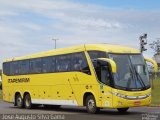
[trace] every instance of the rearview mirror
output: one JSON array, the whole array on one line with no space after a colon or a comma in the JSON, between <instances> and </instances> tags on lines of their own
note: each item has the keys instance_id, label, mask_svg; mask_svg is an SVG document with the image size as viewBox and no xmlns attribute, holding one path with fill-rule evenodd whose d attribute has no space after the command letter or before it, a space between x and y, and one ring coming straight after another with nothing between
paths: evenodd
<instances>
[{"instance_id":1,"label":"rearview mirror","mask_svg":"<svg viewBox=\"0 0 160 120\"><path fill-rule=\"evenodd\" d=\"M109 64L111 67L111 69L112 73L116 73L117 72L117 68L116 64L112 59L106 58L98 58L97 63L98 61L101 65L105 65L104 66Z\"/></svg>"},{"instance_id":2,"label":"rearview mirror","mask_svg":"<svg viewBox=\"0 0 160 120\"><path fill-rule=\"evenodd\" d=\"M154 66L154 72L158 72L158 66L157 62L151 59L147 58L145 58L145 61L152 63Z\"/></svg>"}]
</instances>

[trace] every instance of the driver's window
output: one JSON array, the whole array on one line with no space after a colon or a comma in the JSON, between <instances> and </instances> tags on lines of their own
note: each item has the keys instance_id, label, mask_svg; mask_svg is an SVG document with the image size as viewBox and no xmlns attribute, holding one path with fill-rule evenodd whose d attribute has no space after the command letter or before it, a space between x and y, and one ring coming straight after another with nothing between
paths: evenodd
<instances>
[{"instance_id":1,"label":"driver's window","mask_svg":"<svg viewBox=\"0 0 160 120\"><path fill-rule=\"evenodd\" d=\"M110 74L108 66L101 66L101 77L100 81L105 84L107 85L111 85L109 84L110 82Z\"/></svg>"},{"instance_id":2,"label":"driver's window","mask_svg":"<svg viewBox=\"0 0 160 120\"><path fill-rule=\"evenodd\" d=\"M102 65L99 63L95 63L95 69L97 76L98 80L103 83L107 85L110 85L111 80L112 76L111 78L111 73L108 65Z\"/></svg>"}]
</instances>

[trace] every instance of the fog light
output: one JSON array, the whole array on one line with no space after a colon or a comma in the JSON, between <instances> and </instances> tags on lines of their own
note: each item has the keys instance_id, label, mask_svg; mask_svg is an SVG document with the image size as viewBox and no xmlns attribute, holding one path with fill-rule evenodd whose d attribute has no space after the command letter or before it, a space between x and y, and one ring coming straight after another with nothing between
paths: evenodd
<instances>
[{"instance_id":1,"label":"fog light","mask_svg":"<svg viewBox=\"0 0 160 120\"><path fill-rule=\"evenodd\" d=\"M149 103L151 103L151 100L149 100Z\"/></svg>"},{"instance_id":2,"label":"fog light","mask_svg":"<svg viewBox=\"0 0 160 120\"><path fill-rule=\"evenodd\" d=\"M120 101L118 101L118 105L121 106L124 104Z\"/></svg>"}]
</instances>

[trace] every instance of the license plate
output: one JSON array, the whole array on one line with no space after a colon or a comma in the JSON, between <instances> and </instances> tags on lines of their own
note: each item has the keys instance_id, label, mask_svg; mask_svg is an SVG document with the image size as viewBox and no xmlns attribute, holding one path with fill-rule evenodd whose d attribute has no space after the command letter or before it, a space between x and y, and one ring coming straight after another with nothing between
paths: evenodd
<instances>
[{"instance_id":1,"label":"license plate","mask_svg":"<svg viewBox=\"0 0 160 120\"><path fill-rule=\"evenodd\" d=\"M140 101L136 101L135 103L134 101L134 105L138 106L139 105L142 103Z\"/></svg>"}]
</instances>

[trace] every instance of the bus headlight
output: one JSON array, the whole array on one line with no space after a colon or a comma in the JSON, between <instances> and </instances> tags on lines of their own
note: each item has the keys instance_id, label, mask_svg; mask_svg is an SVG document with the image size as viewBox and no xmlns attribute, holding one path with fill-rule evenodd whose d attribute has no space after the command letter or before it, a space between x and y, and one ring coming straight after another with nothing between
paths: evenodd
<instances>
[{"instance_id":1,"label":"bus headlight","mask_svg":"<svg viewBox=\"0 0 160 120\"><path fill-rule=\"evenodd\" d=\"M151 96L151 93L145 94L147 95L139 96L130 96L119 93L115 92L112 92L112 94L118 97L120 97L126 99L133 100L140 99L144 99Z\"/></svg>"},{"instance_id":2,"label":"bus headlight","mask_svg":"<svg viewBox=\"0 0 160 120\"><path fill-rule=\"evenodd\" d=\"M127 99L126 98L127 96L126 95L115 92L112 92L112 94L119 97Z\"/></svg>"},{"instance_id":3,"label":"bus headlight","mask_svg":"<svg viewBox=\"0 0 160 120\"><path fill-rule=\"evenodd\" d=\"M147 95L148 97L151 96L151 93L148 93Z\"/></svg>"}]
</instances>

